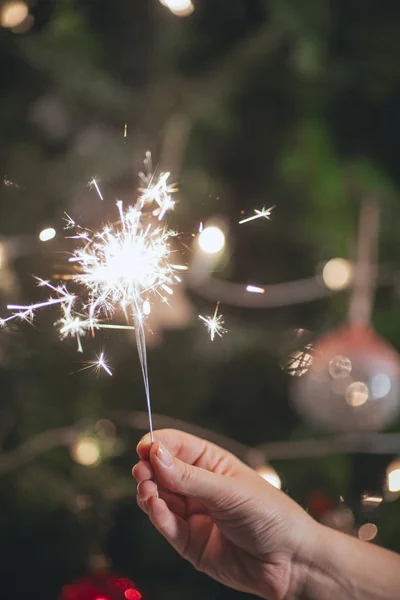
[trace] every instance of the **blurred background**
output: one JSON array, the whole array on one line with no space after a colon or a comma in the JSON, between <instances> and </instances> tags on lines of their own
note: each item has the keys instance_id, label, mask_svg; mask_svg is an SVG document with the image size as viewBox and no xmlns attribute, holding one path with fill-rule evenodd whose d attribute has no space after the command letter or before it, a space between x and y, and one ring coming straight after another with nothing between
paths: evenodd
<instances>
[{"instance_id":1,"label":"blurred background","mask_svg":"<svg viewBox=\"0 0 400 600\"><path fill-rule=\"evenodd\" d=\"M134 203L146 151L151 151L157 173L169 171L177 189L175 210L168 215L168 224L180 233L178 248L189 268L168 306L156 303L148 320L147 345L155 427L178 427L216 441L238 455L325 524L400 552L400 447L399 404L400 295L399 246L400 6L397 1L289 0L1 0L0 5L0 314L8 316L7 303L34 303L46 296L31 275L49 279L61 269L71 245L63 229L65 212L87 228L115 218L115 198ZM6 324L0 332L0 598L86 600L158 598L232 598L240 596L197 573L171 550L136 507L136 487L130 473L138 440L148 430L144 389L132 332L111 332L104 341L113 375L80 370L99 350L99 339L85 339L84 356L77 354L75 340L60 341L54 326L58 311L50 309L29 322ZM212 316L218 303L227 333L212 340L199 315ZM97 177L105 200L86 184ZM268 218L255 212L275 206Z\"/></svg>"}]
</instances>

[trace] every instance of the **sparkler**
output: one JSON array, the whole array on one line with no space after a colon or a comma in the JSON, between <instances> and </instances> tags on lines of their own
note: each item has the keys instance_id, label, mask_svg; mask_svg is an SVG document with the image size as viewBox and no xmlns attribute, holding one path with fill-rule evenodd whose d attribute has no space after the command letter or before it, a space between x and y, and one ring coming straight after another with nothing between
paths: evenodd
<instances>
[{"instance_id":1,"label":"sparkler","mask_svg":"<svg viewBox=\"0 0 400 600\"><path fill-rule=\"evenodd\" d=\"M2 325L14 319L32 320L37 310L57 304L61 310L61 316L55 324L62 340L71 336L77 340L78 351L83 352L82 340L90 331L93 335L98 329L134 329L146 395L151 437L153 433L144 321L150 310L149 295L158 295L165 303L173 292L171 286L181 279L175 274L175 270L186 270L185 266L171 264L171 238L176 234L160 224L154 227L145 208L157 204L154 213L159 221L175 206L170 194L177 190L168 184L169 173L161 174L156 180L150 172L152 156L148 152L145 163L148 174L141 174L141 180L146 187L140 189L141 193L135 205L124 208L122 201L117 200L118 221L104 225L99 231L90 231L76 224L72 218L66 214L66 229L75 229L76 235L69 236L77 241L77 247L68 260L74 271L72 275L59 276L63 279L71 280L79 291L75 294L68 291L65 285L56 286L45 280L38 279L38 284L51 290L52 295L45 301L26 306L13 304L6 307L14 313L1 321ZM93 368L97 371L103 370L109 375L113 375L102 351L95 361L90 361L85 368ZM126 324L112 324L108 322L120 310L125 317ZM90 183L96 190L101 200L104 200L97 182L94 177Z\"/></svg>"},{"instance_id":2,"label":"sparkler","mask_svg":"<svg viewBox=\"0 0 400 600\"><path fill-rule=\"evenodd\" d=\"M219 303L218 302L213 316L206 316L198 315L199 319L201 319L205 324L210 334L212 342L217 334L221 338L227 331L223 326L224 322L222 314L218 315Z\"/></svg>"},{"instance_id":3,"label":"sparkler","mask_svg":"<svg viewBox=\"0 0 400 600\"><path fill-rule=\"evenodd\" d=\"M264 206L261 210L255 209L253 210L256 214L243 220L239 221L239 224L243 224L250 221L261 218L265 218L270 221L270 217L272 210L276 207L274 206L271 207L267 209Z\"/></svg>"}]
</instances>

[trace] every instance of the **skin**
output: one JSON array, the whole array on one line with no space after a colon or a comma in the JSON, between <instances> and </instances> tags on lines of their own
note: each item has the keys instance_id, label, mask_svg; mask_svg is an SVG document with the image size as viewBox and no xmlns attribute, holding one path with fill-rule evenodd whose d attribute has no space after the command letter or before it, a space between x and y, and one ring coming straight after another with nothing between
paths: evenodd
<instances>
[{"instance_id":1,"label":"skin","mask_svg":"<svg viewBox=\"0 0 400 600\"><path fill-rule=\"evenodd\" d=\"M400 598L400 560L397 555L326 528L315 521L299 506L286 495L272 486L234 456L215 445L185 433L172 430L155 431L153 444L148 434L139 443L137 449L140 460L133 468L133 474L138 483L137 505L149 516L151 522L178 552L196 568L231 588L254 594L268 600L378 600L395 600Z\"/></svg>"}]
</instances>

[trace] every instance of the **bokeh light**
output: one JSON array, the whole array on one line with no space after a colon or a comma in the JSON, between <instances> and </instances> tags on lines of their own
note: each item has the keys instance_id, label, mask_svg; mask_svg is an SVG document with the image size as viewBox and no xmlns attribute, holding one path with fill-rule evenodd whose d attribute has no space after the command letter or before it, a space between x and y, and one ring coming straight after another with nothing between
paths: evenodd
<instances>
[{"instance_id":1,"label":"bokeh light","mask_svg":"<svg viewBox=\"0 0 400 600\"><path fill-rule=\"evenodd\" d=\"M22 1L14 1L10 2L6 2L1 9L0 16L0 22L3 27L7 28L11 28L18 27L25 20L28 15L28 7L26 3Z\"/></svg>"},{"instance_id":2,"label":"bokeh light","mask_svg":"<svg viewBox=\"0 0 400 600\"><path fill-rule=\"evenodd\" d=\"M128 588L130 589L125 590L124 595L127 600L140 600L142 597L141 593L136 589L132 588Z\"/></svg>"},{"instance_id":3,"label":"bokeh light","mask_svg":"<svg viewBox=\"0 0 400 600\"><path fill-rule=\"evenodd\" d=\"M195 8L191 0L160 0L161 4L169 8L169 9L174 15L182 17L188 16L194 12Z\"/></svg>"},{"instance_id":4,"label":"bokeh light","mask_svg":"<svg viewBox=\"0 0 400 600\"><path fill-rule=\"evenodd\" d=\"M263 479L278 489L281 489L281 480L277 472L272 467L267 465L262 465L264 466L257 467L256 471Z\"/></svg>"},{"instance_id":5,"label":"bokeh light","mask_svg":"<svg viewBox=\"0 0 400 600\"><path fill-rule=\"evenodd\" d=\"M387 488L389 492L400 492L400 460L396 460L389 465L387 469Z\"/></svg>"},{"instance_id":6,"label":"bokeh light","mask_svg":"<svg viewBox=\"0 0 400 600\"><path fill-rule=\"evenodd\" d=\"M336 355L338 356L333 357L329 363L329 372L332 378L337 379L342 379L347 377L351 372L352 368L352 364L349 358L345 356L341 355Z\"/></svg>"},{"instance_id":7,"label":"bokeh light","mask_svg":"<svg viewBox=\"0 0 400 600\"><path fill-rule=\"evenodd\" d=\"M376 537L378 533L378 529L376 525L372 523L365 523L359 528L358 532L358 536L360 540L367 541L371 541Z\"/></svg>"},{"instance_id":8,"label":"bokeh light","mask_svg":"<svg viewBox=\"0 0 400 600\"><path fill-rule=\"evenodd\" d=\"M42 230L39 234L39 240L43 242L49 241L55 237L56 235L56 231L54 228L50 227Z\"/></svg>"},{"instance_id":9,"label":"bokeh light","mask_svg":"<svg viewBox=\"0 0 400 600\"><path fill-rule=\"evenodd\" d=\"M355 381L349 385L345 392L345 398L349 405L355 407L362 406L368 400L369 396L369 391L368 386L364 383L359 381Z\"/></svg>"},{"instance_id":10,"label":"bokeh light","mask_svg":"<svg viewBox=\"0 0 400 600\"><path fill-rule=\"evenodd\" d=\"M350 262L342 258L334 258L327 262L323 268L322 275L323 280L327 288L334 291L339 291L347 288L351 283L353 276L353 269Z\"/></svg>"},{"instance_id":11,"label":"bokeh light","mask_svg":"<svg viewBox=\"0 0 400 600\"><path fill-rule=\"evenodd\" d=\"M225 236L223 232L219 227L215 226L207 226L199 235L198 242L201 250L207 254L215 254L219 252L224 248L225 244Z\"/></svg>"},{"instance_id":12,"label":"bokeh light","mask_svg":"<svg viewBox=\"0 0 400 600\"><path fill-rule=\"evenodd\" d=\"M96 439L91 437L83 437L76 442L71 448L71 455L74 461L84 466L94 466L98 464L100 457L100 450L99 445Z\"/></svg>"}]
</instances>

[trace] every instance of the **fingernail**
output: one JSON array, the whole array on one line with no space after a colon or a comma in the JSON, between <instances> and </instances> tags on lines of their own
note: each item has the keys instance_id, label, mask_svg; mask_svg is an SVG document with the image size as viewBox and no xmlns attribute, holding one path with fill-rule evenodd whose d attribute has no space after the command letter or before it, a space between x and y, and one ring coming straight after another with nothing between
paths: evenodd
<instances>
[{"instance_id":1,"label":"fingernail","mask_svg":"<svg viewBox=\"0 0 400 600\"><path fill-rule=\"evenodd\" d=\"M172 465L172 459L171 455L165 447L160 443L159 442L158 447L158 448L156 453L157 457L163 465L168 466L168 467Z\"/></svg>"},{"instance_id":2,"label":"fingernail","mask_svg":"<svg viewBox=\"0 0 400 600\"><path fill-rule=\"evenodd\" d=\"M137 494L140 498L141 497L141 493L140 488L142 482L139 482L137 486Z\"/></svg>"},{"instance_id":3,"label":"fingernail","mask_svg":"<svg viewBox=\"0 0 400 600\"><path fill-rule=\"evenodd\" d=\"M136 450L138 454L139 449L139 445L140 446L145 443L148 444L149 444L151 440L149 434L145 434L147 435L143 436L137 445Z\"/></svg>"}]
</instances>

